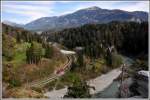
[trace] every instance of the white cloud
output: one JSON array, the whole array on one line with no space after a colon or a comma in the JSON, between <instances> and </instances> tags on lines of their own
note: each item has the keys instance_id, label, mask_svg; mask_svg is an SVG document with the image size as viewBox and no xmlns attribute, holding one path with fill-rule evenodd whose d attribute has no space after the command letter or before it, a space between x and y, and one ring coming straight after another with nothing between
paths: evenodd
<instances>
[{"instance_id":1,"label":"white cloud","mask_svg":"<svg viewBox=\"0 0 150 100\"><path fill-rule=\"evenodd\" d=\"M97 6L103 9L119 9L129 11L147 11L148 13L149 9L149 1L89 1L85 2L85 5L81 4L82 5L77 6L76 10L77 10L90 7L93 6ZM122 3L122 5L118 5L121 4Z\"/></svg>"},{"instance_id":2,"label":"white cloud","mask_svg":"<svg viewBox=\"0 0 150 100\"><path fill-rule=\"evenodd\" d=\"M8 5L4 5L3 7L2 5L2 10L5 12L19 14L26 15L30 15L31 14L32 15L34 14L39 15L37 14L43 15L41 14L45 15L48 15L49 13L53 13L52 9L46 6L40 6L42 7L37 6L25 5L20 5L14 6Z\"/></svg>"},{"instance_id":3,"label":"white cloud","mask_svg":"<svg viewBox=\"0 0 150 100\"><path fill-rule=\"evenodd\" d=\"M66 14L74 12L77 10L90 7L93 6L97 6L104 9L119 9L129 11L137 11L135 10L142 11L149 11L149 5L148 1L19 1L2 1L2 12L5 12L10 13L10 16L15 14L15 15L19 16L23 16L28 18L27 21L28 22L36 19L41 17L52 16L57 16ZM58 12L54 10L57 10L62 8L56 4L60 3L58 4L68 5L72 5L72 7L63 11ZM3 15L2 16L3 18Z\"/></svg>"},{"instance_id":4,"label":"white cloud","mask_svg":"<svg viewBox=\"0 0 150 100\"><path fill-rule=\"evenodd\" d=\"M7 2L3 1L2 4L2 12L10 13L13 17L14 13L15 15L17 14L19 16L23 16L28 18L28 21L31 21L41 17L49 16L50 14L54 13L52 9L53 9L53 6L54 2L50 2L46 1L42 2L42 1L37 2L31 1L33 2L29 1L25 2L26 1L22 2L16 2L10 1L12 2L5 1Z\"/></svg>"},{"instance_id":5,"label":"white cloud","mask_svg":"<svg viewBox=\"0 0 150 100\"><path fill-rule=\"evenodd\" d=\"M141 2L137 2L136 4L133 5L129 5L129 6L122 7L120 9L122 9L122 10L127 10L127 11L146 11L149 12L149 2L148 1L141 1ZM119 9L119 8L118 9Z\"/></svg>"}]
</instances>

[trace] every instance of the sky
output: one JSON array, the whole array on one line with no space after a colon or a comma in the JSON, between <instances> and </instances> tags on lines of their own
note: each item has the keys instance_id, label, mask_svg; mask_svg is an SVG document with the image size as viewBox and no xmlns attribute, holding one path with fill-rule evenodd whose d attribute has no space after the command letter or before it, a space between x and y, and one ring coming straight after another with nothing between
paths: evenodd
<instances>
[{"instance_id":1,"label":"sky","mask_svg":"<svg viewBox=\"0 0 150 100\"><path fill-rule=\"evenodd\" d=\"M1 20L4 21L11 21L20 24L25 24L42 17L45 17L58 16L66 14L75 12L77 10L90 7L95 6L105 9L119 9L129 11L144 11L149 12L149 2L147 1L2 1L1 6L1 16L2 14Z\"/></svg>"}]
</instances>

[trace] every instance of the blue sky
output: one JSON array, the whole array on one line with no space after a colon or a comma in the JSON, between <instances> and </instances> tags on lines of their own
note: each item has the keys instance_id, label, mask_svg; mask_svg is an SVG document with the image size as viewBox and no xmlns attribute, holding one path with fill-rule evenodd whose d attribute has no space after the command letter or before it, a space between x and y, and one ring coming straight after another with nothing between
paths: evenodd
<instances>
[{"instance_id":1,"label":"blue sky","mask_svg":"<svg viewBox=\"0 0 150 100\"><path fill-rule=\"evenodd\" d=\"M149 12L149 5L148 1L81 1L83 2L79 1L2 1L1 6L2 10L1 15L2 13L2 21L6 20L14 22L21 24L25 24L29 22L37 19L42 17L53 16L58 16L74 12L77 10L90 7L93 6L97 6L101 8L108 9L119 9L129 11L145 11Z\"/></svg>"}]
</instances>

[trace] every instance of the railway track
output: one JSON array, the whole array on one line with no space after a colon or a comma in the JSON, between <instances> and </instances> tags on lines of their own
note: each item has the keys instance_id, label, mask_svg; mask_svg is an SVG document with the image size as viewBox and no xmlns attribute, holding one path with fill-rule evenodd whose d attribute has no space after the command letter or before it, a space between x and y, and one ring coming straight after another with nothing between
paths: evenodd
<instances>
[{"instance_id":1,"label":"railway track","mask_svg":"<svg viewBox=\"0 0 150 100\"><path fill-rule=\"evenodd\" d=\"M55 70L57 71L48 77L41 80L39 80L26 84L25 83L25 87L43 87L44 86L50 82L51 82L58 78L62 76L63 74L56 73L59 72L60 68L59 70ZM64 73L70 69L72 63L72 59L71 56L67 55L67 60L65 64L64 63L63 67L59 67L62 69L60 70L64 72Z\"/></svg>"}]
</instances>

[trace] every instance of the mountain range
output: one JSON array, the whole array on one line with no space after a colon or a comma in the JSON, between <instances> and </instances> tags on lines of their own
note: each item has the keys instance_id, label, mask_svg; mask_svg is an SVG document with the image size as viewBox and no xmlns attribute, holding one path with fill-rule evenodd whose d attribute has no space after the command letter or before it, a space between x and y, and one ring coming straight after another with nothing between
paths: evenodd
<instances>
[{"instance_id":1,"label":"mountain range","mask_svg":"<svg viewBox=\"0 0 150 100\"><path fill-rule=\"evenodd\" d=\"M117 9L112 10L99 8L100 7L93 6L88 8L82 9L72 13L60 16L48 17L43 17L26 24L23 27L28 30L35 31L39 31L56 30L61 30L65 28L68 28L80 26L85 24L106 23L113 21L132 21L137 22L148 21L148 14L147 12L139 11L132 11L134 12L125 11Z\"/></svg>"},{"instance_id":2,"label":"mountain range","mask_svg":"<svg viewBox=\"0 0 150 100\"><path fill-rule=\"evenodd\" d=\"M4 24L15 27L19 27L23 28L25 26L22 24L17 24L17 23L6 20L4 20L3 23Z\"/></svg>"}]
</instances>

